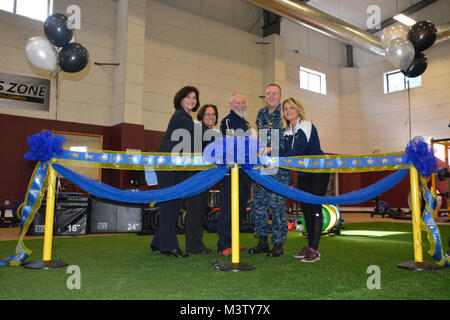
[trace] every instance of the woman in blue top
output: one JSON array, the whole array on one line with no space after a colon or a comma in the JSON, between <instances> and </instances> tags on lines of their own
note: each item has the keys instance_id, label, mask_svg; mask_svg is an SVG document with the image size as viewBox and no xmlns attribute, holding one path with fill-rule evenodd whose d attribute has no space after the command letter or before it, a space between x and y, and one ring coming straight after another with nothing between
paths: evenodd
<instances>
[{"instance_id":1,"label":"woman in blue top","mask_svg":"<svg viewBox=\"0 0 450 320\"><path fill-rule=\"evenodd\" d=\"M324 155L321 149L320 142L316 127L309 121L306 120L304 108L295 98L289 98L282 102L282 110L284 119L286 123L286 128L284 132L284 147L281 154L286 157L300 156ZM299 253L294 254L294 258L299 258L303 262L312 262L320 260L320 254L318 248L323 225L322 209L321 205L308 204L303 202L301 205L307 230L308 246L304 247ZM330 176L330 173L311 173L299 172L297 183L297 188L304 191L316 195L325 196Z\"/></svg>"}]
</instances>

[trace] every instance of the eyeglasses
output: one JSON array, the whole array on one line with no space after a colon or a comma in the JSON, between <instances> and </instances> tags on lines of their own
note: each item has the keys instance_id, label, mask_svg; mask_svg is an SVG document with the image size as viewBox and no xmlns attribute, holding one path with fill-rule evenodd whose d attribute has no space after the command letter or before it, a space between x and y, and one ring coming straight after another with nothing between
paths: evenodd
<instances>
[{"instance_id":1,"label":"eyeglasses","mask_svg":"<svg viewBox=\"0 0 450 320\"><path fill-rule=\"evenodd\" d=\"M277 96L281 93L277 92L266 92L265 95L270 96Z\"/></svg>"}]
</instances>

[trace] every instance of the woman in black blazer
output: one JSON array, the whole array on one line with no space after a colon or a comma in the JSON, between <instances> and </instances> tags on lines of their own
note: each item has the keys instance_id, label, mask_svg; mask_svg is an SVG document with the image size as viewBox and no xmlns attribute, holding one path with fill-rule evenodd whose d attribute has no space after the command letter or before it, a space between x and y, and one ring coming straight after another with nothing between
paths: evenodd
<instances>
[{"instance_id":1,"label":"woman in black blazer","mask_svg":"<svg viewBox=\"0 0 450 320\"><path fill-rule=\"evenodd\" d=\"M197 111L200 104L198 88L187 86L179 90L175 95L173 100L175 111L170 120L162 141L156 152L172 153L173 149L181 141L172 141L172 135L175 130L180 129L184 129L190 134L191 140L190 145L192 150L184 150L188 152L194 152L194 142L197 131L200 135L202 130L194 130L194 123L190 113ZM182 199L173 200L159 203L159 226L153 238L151 245L152 254L158 250L162 253L168 256L185 257L189 255L182 252L179 245L176 233L176 223L182 204ZM178 184L193 174L192 173L180 171L156 171L159 188L166 188Z\"/></svg>"},{"instance_id":2,"label":"woman in black blazer","mask_svg":"<svg viewBox=\"0 0 450 320\"><path fill-rule=\"evenodd\" d=\"M186 252L193 254L209 254L212 250L206 247L203 242L203 236L205 228L205 218L208 206L209 190L192 197L185 199L184 204L187 211L185 228L186 232ZM204 139L202 145L203 151L206 145L214 141L214 136L211 137L211 141L207 140L210 134L205 134L207 130L214 130L213 127L217 125L218 113L217 107L215 105L207 104L200 108L197 114L197 119L201 122L197 124L202 126L202 135ZM191 174L192 176L200 171L193 171Z\"/></svg>"}]
</instances>

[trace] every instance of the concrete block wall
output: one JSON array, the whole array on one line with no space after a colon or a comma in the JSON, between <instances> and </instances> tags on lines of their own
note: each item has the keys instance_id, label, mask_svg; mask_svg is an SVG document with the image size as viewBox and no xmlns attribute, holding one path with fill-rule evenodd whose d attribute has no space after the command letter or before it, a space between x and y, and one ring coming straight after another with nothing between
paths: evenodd
<instances>
[{"instance_id":1,"label":"concrete block wall","mask_svg":"<svg viewBox=\"0 0 450 320\"><path fill-rule=\"evenodd\" d=\"M283 97L294 96L304 104L308 116L318 127L324 150L332 154L386 152L403 150L409 138L408 99L406 91L389 94L383 94L383 73L392 69L386 61L375 56L371 64L352 68L345 68L345 45L287 19L283 19L281 36L275 35L264 38L236 27L209 19L214 14L203 7L203 2L197 1L197 9L188 12L156 0L105 0L99 1L75 0L54 0L54 12L64 12L69 4L77 4L81 10L81 30L76 30L75 39L87 47L90 54L90 63L82 72L75 74L60 73L60 104L56 113L53 83L49 112L21 110L0 106L0 114L38 118L104 126L116 126L122 123L135 124L153 132L164 131L173 111L172 100L176 91L187 83L200 88L200 102L217 104L221 119L229 112L229 97L235 91L246 93L249 110L247 118L254 126L257 110L265 104L261 96L267 83L278 82L283 88ZM429 66L422 79L423 87L411 89L412 134L440 138L448 136L449 108L449 42L436 45L427 51ZM43 34L42 22L0 11L0 56L0 72L41 77L50 79L50 73L38 70L30 65L25 58L24 48L29 37ZM298 74L300 65L325 73L327 78L327 96L299 89ZM445 22L448 2L438 1L414 18L419 19L428 17L437 23ZM120 67L94 66L96 62L120 62Z\"/></svg>"},{"instance_id":2,"label":"concrete block wall","mask_svg":"<svg viewBox=\"0 0 450 320\"><path fill-rule=\"evenodd\" d=\"M229 99L233 92L240 91L246 95L248 107L248 120L254 123L257 111L262 105L263 101L259 97L263 92L263 46L255 43L262 41L260 37L164 4L156 1L147 1L147 11L145 45L143 122L146 129L164 131L173 111L173 96L183 85L194 85L200 90L200 104L215 104L219 110L219 119L229 114Z\"/></svg>"}]
</instances>

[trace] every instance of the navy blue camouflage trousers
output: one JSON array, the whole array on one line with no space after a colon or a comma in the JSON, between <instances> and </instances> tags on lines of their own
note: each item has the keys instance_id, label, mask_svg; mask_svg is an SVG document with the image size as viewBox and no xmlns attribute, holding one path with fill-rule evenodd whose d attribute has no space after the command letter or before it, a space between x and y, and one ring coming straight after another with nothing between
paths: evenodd
<instances>
[{"instance_id":1,"label":"navy blue camouflage trousers","mask_svg":"<svg viewBox=\"0 0 450 320\"><path fill-rule=\"evenodd\" d=\"M255 225L255 230L254 234L256 238L268 238L270 233L269 215L271 208L272 220L272 232L271 243L282 243L286 242L288 229L287 222L287 217L286 198L283 197L261 186L258 186L253 182L253 197L251 211L253 221ZM288 185L290 181L291 171L279 167L277 173L271 176L276 180L284 184Z\"/></svg>"}]
</instances>

